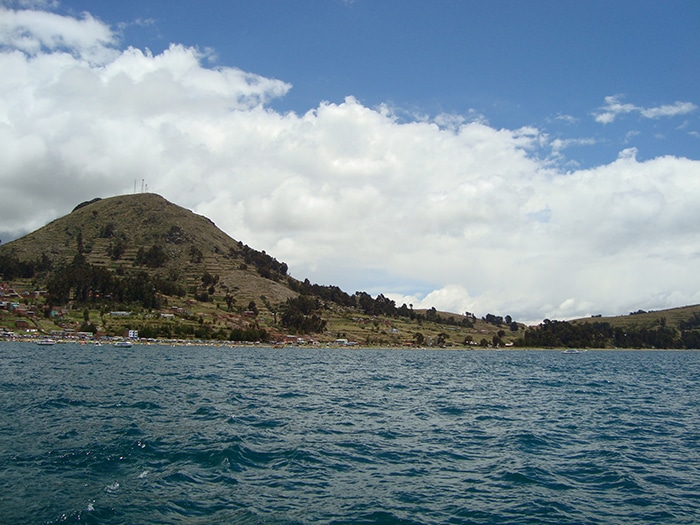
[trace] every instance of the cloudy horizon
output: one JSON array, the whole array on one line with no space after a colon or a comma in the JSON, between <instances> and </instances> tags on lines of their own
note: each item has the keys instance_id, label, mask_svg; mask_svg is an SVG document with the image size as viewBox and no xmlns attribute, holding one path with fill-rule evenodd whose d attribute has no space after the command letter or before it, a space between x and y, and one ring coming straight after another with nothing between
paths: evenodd
<instances>
[{"instance_id":1,"label":"cloudy horizon","mask_svg":"<svg viewBox=\"0 0 700 525\"><path fill-rule=\"evenodd\" d=\"M677 91L643 100L603 77L600 97L585 106L553 103L537 122L493 123L488 105L465 106L461 111L430 111L380 98L375 103L361 92L318 93L314 105L304 105L294 93L298 80L264 72L226 61L222 50L189 43L191 36L151 49L128 40L133 28L157 28L158 20L106 19L69 2L0 2L0 160L4 204L0 209L0 239L5 243L68 213L81 201L140 191L142 178L149 191L210 218L232 237L287 263L293 277L340 287L347 292L381 293L401 304L464 313L507 315L523 322L618 314L700 303L700 276L694 271L700 252L700 179L698 102ZM360 2L333 2L335 9L357 14L363 7ZM314 93L299 83L305 97L313 100Z\"/></svg>"}]
</instances>

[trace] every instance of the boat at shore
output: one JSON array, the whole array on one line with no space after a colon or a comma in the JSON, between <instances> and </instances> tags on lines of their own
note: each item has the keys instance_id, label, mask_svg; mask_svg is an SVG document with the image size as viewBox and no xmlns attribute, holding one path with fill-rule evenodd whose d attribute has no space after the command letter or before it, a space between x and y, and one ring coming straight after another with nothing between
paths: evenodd
<instances>
[{"instance_id":1,"label":"boat at shore","mask_svg":"<svg viewBox=\"0 0 700 525\"><path fill-rule=\"evenodd\" d=\"M124 348L130 348L132 347L132 343L128 341L117 341L119 342L115 342L114 345L115 347Z\"/></svg>"},{"instance_id":2,"label":"boat at shore","mask_svg":"<svg viewBox=\"0 0 700 525\"><path fill-rule=\"evenodd\" d=\"M38 345L47 346L51 346L57 343L56 342L56 341L52 339L48 338L43 338L45 339L40 339L36 341L37 346Z\"/></svg>"}]
</instances>

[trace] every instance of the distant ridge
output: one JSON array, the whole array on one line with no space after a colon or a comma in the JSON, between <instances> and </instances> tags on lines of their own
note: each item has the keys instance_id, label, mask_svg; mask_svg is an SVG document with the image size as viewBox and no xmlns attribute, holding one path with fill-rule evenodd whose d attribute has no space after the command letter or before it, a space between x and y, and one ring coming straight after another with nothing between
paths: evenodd
<instances>
[{"instance_id":1,"label":"distant ridge","mask_svg":"<svg viewBox=\"0 0 700 525\"><path fill-rule=\"evenodd\" d=\"M615 316L595 316L577 319L571 321L572 324L588 323L593 322L605 322L614 327L631 328L644 328L651 329L662 324L674 328L679 328L687 324L688 320L700 315L700 305L686 305L688 306L677 307L660 310L652 310L648 311L640 310L623 315Z\"/></svg>"}]
</instances>

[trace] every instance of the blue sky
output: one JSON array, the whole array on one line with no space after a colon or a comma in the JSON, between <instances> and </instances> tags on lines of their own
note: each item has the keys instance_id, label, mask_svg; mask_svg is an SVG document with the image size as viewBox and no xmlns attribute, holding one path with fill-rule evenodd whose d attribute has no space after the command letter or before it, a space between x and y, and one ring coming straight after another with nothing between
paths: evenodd
<instances>
[{"instance_id":1,"label":"blue sky","mask_svg":"<svg viewBox=\"0 0 700 525\"><path fill-rule=\"evenodd\" d=\"M605 103L605 97L616 96L623 102L648 109L694 99L700 91L700 44L700 6L697 2L619 1L564 2L560 1L445 1L433 2L409 0L366 1L319 0L294 2L272 1L62 2L59 11L78 14L86 11L111 24L123 24L123 43L160 52L172 42L213 50L216 64L235 67L293 84L289 93L271 106L278 110L304 113L322 101L340 102L350 95L369 108L388 103L412 115L481 114L492 126L512 128L534 125L556 137L596 140L595 146L577 147L568 157L585 166L616 159L620 147L637 146L639 160L666 154L694 156L700 143L689 131L700 131L696 114L691 125L678 120L646 119L635 112L602 127L592 117Z\"/></svg>"},{"instance_id":2,"label":"blue sky","mask_svg":"<svg viewBox=\"0 0 700 525\"><path fill-rule=\"evenodd\" d=\"M293 275L352 291L363 290L420 306L503 315L530 322L700 303L700 279L692 270L698 259L700 179L700 6L697 2L603 1L289 1L82 1L0 0L0 98L0 180L11 204L0 210L0 238L6 242L70 211L79 201L133 191L134 181L145 177L149 190L210 217L231 236L287 262Z\"/></svg>"}]
</instances>

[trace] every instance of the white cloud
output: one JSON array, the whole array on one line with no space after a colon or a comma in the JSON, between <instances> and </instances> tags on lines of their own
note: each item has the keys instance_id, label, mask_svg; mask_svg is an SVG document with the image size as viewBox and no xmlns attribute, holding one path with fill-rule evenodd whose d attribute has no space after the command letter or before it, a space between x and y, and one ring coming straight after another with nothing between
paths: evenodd
<instances>
[{"instance_id":1,"label":"white cloud","mask_svg":"<svg viewBox=\"0 0 700 525\"><path fill-rule=\"evenodd\" d=\"M620 115L631 113L638 113L642 116L649 119L657 119L663 117L671 117L688 114L696 110L697 106L690 102L683 102L677 101L674 104L648 108L641 107L626 103L621 102L622 96L619 95L605 97L605 105L600 108L594 115L596 121L603 124L608 124L614 122L616 118Z\"/></svg>"},{"instance_id":2,"label":"white cloud","mask_svg":"<svg viewBox=\"0 0 700 525\"><path fill-rule=\"evenodd\" d=\"M101 63L113 57L115 53L111 47L116 43L116 38L109 27L86 13L81 20L43 11L29 10L10 10L0 6L0 46L15 48L29 55L35 56L44 50L69 52L93 63Z\"/></svg>"},{"instance_id":3,"label":"white cloud","mask_svg":"<svg viewBox=\"0 0 700 525\"><path fill-rule=\"evenodd\" d=\"M157 56L132 48L117 51L109 28L86 15L81 20L55 16L48 22L27 14L3 19L0 71L0 178L4 205L0 209L1 237L33 230L90 198L132 192L134 180L145 179L151 190L207 216L235 238L287 262L293 275L320 283L341 285L347 291L366 290L422 306L484 315L488 312L526 321L665 307L700 301L700 277L693 269L698 261L700 180L700 162L667 156L639 163L632 148L610 164L564 173L536 156L544 147L559 153L567 147L591 144L591 139L552 139L536 128L496 129L472 115L407 121L385 106L372 110L351 97L340 103L325 102L303 115L276 113L266 104L291 89L288 84L230 68L205 67L206 54L176 44ZM626 111L627 106L611 99L606 110L614 116ZM92 27L92 35L74 39L76 23ZM85 59L83 49L103 62Z\"/></svg>"},{"instance_id":4,"label":"white cloud","mask_svg":"<svg viewBox=\"0 0 700 525\"><path fill-rule=\"evenodd\" d=\"M600 123L606 124L611 123L615 120L618 115L634 112L641 109L631 104L624 104L620 102L621 96L617 95L618 96L609 96L605 97L605 104L595 116L595 120Z\"/></svg>"},{"instance_id":5,"label":"white cloud","mask_svg":"<svg viewBox=\"0 0 700 525\"><path fill-rule=\"evenodd\" d=\"M640 133L640 132L636 130L632 130L628 132L625 135L623 142L625 144L629 143L635 137L641 134Z\"/></svg>"},{"instance_id":6,"label":"white cloud","mask_svg":"<svg viewBox=\"0 0 700 525\"><path fill-rule=\"evenodd\" d=\"M563 122L569 124L574 124L578 123L579 119L573 116L564 114L559 114L553 119L555 120Z\"/></svg>"},{"instance_id":7,"label":"white cloud","mask_svg":"<svg viewBox=\"0 0 700 525\"><path fill-rule=\"evenodd\" d=\"M57 8L59 5L59 0L0 0L0 5L15 6L21 9L42 9L44 10Z\"/></svg>"},{"instance_id":8,"label":"white cloud","mask_svg":"<svg viewBox=\"0 0 700 525\"><path fill-rule=\"evenodd\" d=\"M556 138L551 141L550 145L553 151L557 153L563 150L571 147L582 146L590 146L595 145L597 141L592 138L564 139Z\"/></svg>"},{"instance_id":9,"label":"white cloud","mask_svg":"<svg viewBox=\"0 0 700 525\"><path fill-rule=\"evenodd\" d=\"M664 117L670 117L687 114L694 111L698 108L695 104L688 102L677 102L671 105L665 105L657 107L641 109L641 113L644 117L654 119Z\"/></svg>"}]
</instances>

